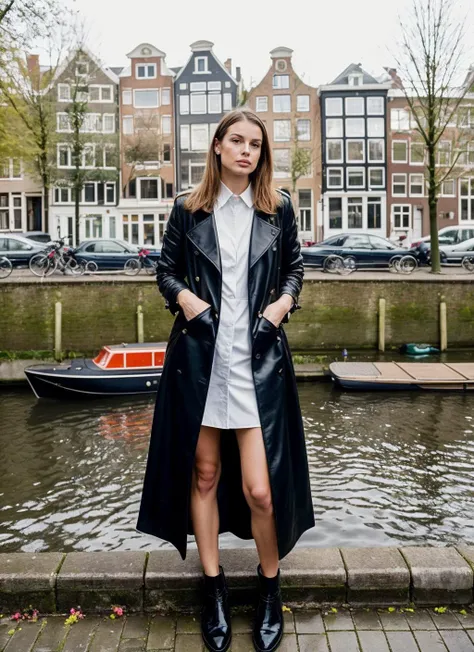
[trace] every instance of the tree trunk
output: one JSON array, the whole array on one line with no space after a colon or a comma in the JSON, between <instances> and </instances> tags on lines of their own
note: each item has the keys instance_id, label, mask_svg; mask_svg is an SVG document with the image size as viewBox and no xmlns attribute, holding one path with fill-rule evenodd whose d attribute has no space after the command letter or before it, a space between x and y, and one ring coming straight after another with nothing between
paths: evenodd
<instances>
[{"instance_id":1,"label":"tree trunk","mask_svg":"<svg viewBox=\"0 0 474 652\"><path fill-rule=\"evenodd\" d=\"M50 231L49 215L49 211L50 205L49 206L50 194L50 188L48 180L43 181L43 203L44 225L45 231L49 233Z\"/></svg>"},{"instance_id":2,"label":"tree trunk","mask_svg":"<svg viewBox=\"0 0 474 652\"><path fill-rule=\"evenodd\" d=\"M435 172L436 174L435 163L435 151L434 147L428 147L428 157L429 161L428 165L429 185L428 193L429 213L430 225L431 273L441 273L440 262L439 241L438 236L437 203L437 194Z\"/></svg>"},{"instance_id":3,"label":"tree trunk","mask_svg":"<svg viewBox=\"0 0 474 652\"><path fill-rule=\"evenodd\" d=\"M74 246L77 247L80 243L80 232L79 225L80 227L79 216L79 207L80 191L76 186L75 191L75 217L74 221L75 235L75 239Z\"/></svg>"}]
</instances>

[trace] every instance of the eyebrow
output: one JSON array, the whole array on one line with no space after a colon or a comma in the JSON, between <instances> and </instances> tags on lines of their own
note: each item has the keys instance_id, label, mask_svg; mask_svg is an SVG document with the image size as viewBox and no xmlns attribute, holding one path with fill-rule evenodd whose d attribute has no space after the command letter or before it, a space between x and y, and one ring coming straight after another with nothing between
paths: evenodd
<instances>
[{"instance_id":1,"label":"eyebrow","mask_svg":"<svg viewBox=\"0 0 474 652\"><path fill-rule=\"evenodd\" d=\"M241 134L234 132L229 135L231 136L237 136L241 138L244 137ZM262 139L258 138L254 138L251 140L255 141L262 142Z\"/></svg>"}]
</instances>

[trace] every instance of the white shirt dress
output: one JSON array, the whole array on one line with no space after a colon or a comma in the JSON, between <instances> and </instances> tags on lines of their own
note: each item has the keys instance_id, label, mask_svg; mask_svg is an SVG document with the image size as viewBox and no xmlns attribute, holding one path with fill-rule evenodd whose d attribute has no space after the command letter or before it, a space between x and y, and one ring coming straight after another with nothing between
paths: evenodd
<instances>
[{"instance_id":1,"label":"white shirt dress","mask_svg":"<svg viewBox=\"0 0 474 652\"><path fill-rule=\"evenodd\" d=\"M251 233L254 211L251 183L241 195L234 195L222 181L221 188L214 209L221 258L222 278L222 294L219 325L215 346L212 370L202 424L222 429L260 427L260 423L251 364L252 347L250 328L248 296L248 263Z\"/></svg>"}]
</instances>

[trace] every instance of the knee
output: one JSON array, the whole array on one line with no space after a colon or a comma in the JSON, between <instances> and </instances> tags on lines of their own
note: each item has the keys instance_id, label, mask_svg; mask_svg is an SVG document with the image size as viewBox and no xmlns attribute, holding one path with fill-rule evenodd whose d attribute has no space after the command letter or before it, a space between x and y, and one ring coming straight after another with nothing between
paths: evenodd
<instances>
[{"instance_id":1,"label":"knee","mask_svg":"<svg viewBox=\"0 0 474 652\"><path fill-rule=\"evenodd\" d=\"M195 463L195 489L203 498L216 490L219 477L219 467L217 464L209 463Z\"/></svg>"},{"instance_id":2,"label":"knee","mask_svg":"<svg viewBox=\"0 0 474 652\"><path fill-rule=\"evenodd\" d=\"M255 486L248 488L246 493L249 504L252 509L260 512L271 513L273 508L272 505L272 500L270 488L265 486L255 485Z\"/></svg>"}]
</instances>

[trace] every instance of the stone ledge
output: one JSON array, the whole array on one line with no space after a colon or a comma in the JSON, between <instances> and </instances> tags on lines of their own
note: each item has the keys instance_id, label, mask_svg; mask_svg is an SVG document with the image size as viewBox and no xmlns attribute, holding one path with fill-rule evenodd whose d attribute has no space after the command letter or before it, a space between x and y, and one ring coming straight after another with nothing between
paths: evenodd
<instances>
[{"instance_id":1,"label":"stone ledge","mask_svg":"<svg viewBox=\"0 0 474 652\"><path fill-rule=\"evenodd\" d=\"M129 611L149 611L165 613L193 611L200 602L201 569L197 550L190 550L184 563L176 550L161 550L150 552L48 553L0 553L0 611L23 609L31 605L45 612L65 612L79 604L86 612L106 612L114 603L126 606ZM413 546L412 547L296 548L281 562L281 583L284 603L297 608L333 605L404 605L411 601L425 605L471 604L473 599L474 546L441 547ZM223 549L221 553L221 562L227 577L234 606L248 606L255 601L257 557L255 549Z\"/></svg>"}]
</instances>

